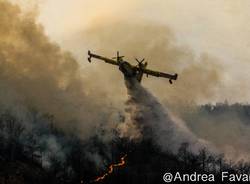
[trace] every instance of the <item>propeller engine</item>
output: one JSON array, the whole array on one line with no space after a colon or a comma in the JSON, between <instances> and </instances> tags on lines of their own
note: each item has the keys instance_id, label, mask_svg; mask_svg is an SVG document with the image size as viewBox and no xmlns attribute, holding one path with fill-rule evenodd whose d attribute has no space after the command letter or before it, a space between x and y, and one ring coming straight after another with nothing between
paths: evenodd
<instances>
[{"instance_id":1,"label":"propeller engine","mask_svg":"<svg viewBox=\"0 0 250 184\"><path fill-rule=\"evenodd\" d=\"M112 57L112 59L116 59L118 63L119 62L123 60L122 59L124 58L124 56L120 56L119 53L119 51L117 51L117 56L116 57Z\"/></svg>"}]
</instances>

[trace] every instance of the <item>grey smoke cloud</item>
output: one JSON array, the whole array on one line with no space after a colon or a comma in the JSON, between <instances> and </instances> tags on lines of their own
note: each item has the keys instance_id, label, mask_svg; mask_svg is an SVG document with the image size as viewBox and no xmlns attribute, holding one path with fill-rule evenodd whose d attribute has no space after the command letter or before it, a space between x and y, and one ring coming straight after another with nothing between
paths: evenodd
<instances>
[{"instance_id":1,"label":"grey smoke cloud","mask_svg":"<svg viewBox=\"0 0 250 184\"><path fill-rule=\"evenodd\" d=\"M112 112L109 107L111 107L110 103L103 98L103 93L98 91L90 86L90 79L82 78L80 72L78 63L70 53L64 51L56 44L51 42L44 32L43 27L36 23L36 19L35 14L24 14L17 5L12 5L9 1L0 0L0 10L1 14L0 19L1 24L0 31L0 84L1 88L0 95L0 100L1 108L13 108L21 111L21 108L36 109L44 113L48 113L53 114L60 127L69 130L79 130L78 134L84 138L89 136L96 126L99 126L100 122L104 121L109 122L113 116L111 116ZM114 123L116 120L112 120Z\"/></svg>"}]
</instances>

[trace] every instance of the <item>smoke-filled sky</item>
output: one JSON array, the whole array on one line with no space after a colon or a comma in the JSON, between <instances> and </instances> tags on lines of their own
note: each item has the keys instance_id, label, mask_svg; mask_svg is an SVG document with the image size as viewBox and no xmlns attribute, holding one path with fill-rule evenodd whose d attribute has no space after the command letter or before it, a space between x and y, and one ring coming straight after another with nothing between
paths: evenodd
<instances>
[{"instance_id":1,"label":"smoke-filled sky","mask_svg":"<svg viewBox=\"0 0 250 184\"><path fill-rule=\"evenodd\" d=\"M250 15L250 2L247 0L218 0L214 1L206 0L191 0L187 1L179 0L129 0L131 1L111 0L102 1L94 0L75 0L71 1L63 0L46 0L38 2L39 20L44 26L46 32L51 39L59 43L62 47L70 50L79 58L83 65L87 65L85 57L86 50L88 49L112 56L118 49L128 57L133 58L133 56L144 57L149 60L149 67L160 68L164 71L172 72L177 71L181 74L179 65L187 65L191 57L198 58L197 60L201 61L200 66L194 68L196 74L191 74L190 80L187 75L180 75L180 80L185 80L185 82L178 82L177 85L186 85L199 91L197 95L197 99L191 99L195 101L204 102L224 101L226 99L230 101L250 102L250 95L248 91L250 87L248 80L250 76L250 54L248 50L250 46L250 25L248 19ZM181 52L188 52L188 56L180 58L181 64L177 63L176 58L168 58L161 48L157 54L161 58L170 60L164 62L172 62L173 67L158 67L157 57L154 62L153 53L146 51L145 47L135 49L130 40L141 42L148 45L151 39L157 44L160 38L158 30L165 26L172 32L174 39L174 44L181 48ZM161 91L154 89L169 84L161 80L159 83L157 79L145 79L143 84L159 96L163 96L170 89L164 86ZM213 62L221 66L215 66L214 72L220 74L220 80L215 77L210 79L203 74L213 65L210 61L204 61L198 57L203 57L204 53L215 60ZM150 25L152 30L155 34L150 34L151 38L138 38L136 37L143 34L147 37L148 30L143 31L142 24ZM90 39L85 35L86 30L93 29L93 27L97 29ZM168 32L164 32L160 35L169 37ZM100 63L94 67L104 67ZM135 52L127 52L129 48ZM191 95L195 92L191 91L187 95ZM98 38L100 43L94 42ZM202 81L199 76L206 79ZM206 86L205 82L209 83L207 88ZM182 88L177 86L178 91ZM114 30L120 28L125 30ZM189 68L191 73L193 68ZM120 25L115 24L119 21ZM123 39L129 39L125 42ZM197 78L197 84L194 83ZM211 90L212 86L216 88ZM137 46L141 46L139 42ZM98 77L106 77L102 75ZM195 80L191 82L186 81Z\"/></svg>"},{"instance_id":2,"label":"smoke-filled sky","mask_svg":"<svg viewBox=\"0 0 250 184\"><path fill-rule=\"evenodd\" d=\"M42 0L36 1L32 4L27 0L11 0L22 5L26 13L21 12L18 6L14 6L6 0L0 0L0 68L2 72L0 72L0 102L1 108L12 106L17 110L29 108L36 108L43 113L51 113L61 122L62 127L77 129L82 137L86 137L92 134L97 126L104 124L111 131L120 120L119 113L124 110L124 105L128 98L127 90L124 84L123 76L117 67L98 62L87 63L87 49L111 58L118 49L131 61L136 57L145 57L150 68L172 73L178 72L179 77L171 86L166 79L148 78L144 77L142 85L156 96L160 103L166 105L170 109L176 105L184 105L191 102L202 103L210 103L227 100L231 102L249 102L250 98L248 81L250 68L248 48L249 26L247 22L249 1L201 1L191 0L187 1L169 0L126 1L50 0ZM211 128L210 124L199 132Z\"/></svg>"}]
</instances>

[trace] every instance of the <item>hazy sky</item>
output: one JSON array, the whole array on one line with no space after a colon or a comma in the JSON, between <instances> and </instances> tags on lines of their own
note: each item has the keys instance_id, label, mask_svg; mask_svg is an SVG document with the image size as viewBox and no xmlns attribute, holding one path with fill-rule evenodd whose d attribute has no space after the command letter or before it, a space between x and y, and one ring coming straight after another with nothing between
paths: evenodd
<instances>
[{"instance_id":1,"label":"hazy sky","mask_svg":"<svg viewBox=\"0 0 250 184\"><path fill-rule=\"evenodd\" d=\"M75 50L82 50L83 52L88 48L77 48L71 47L72 43L71 39L73 35L84 30L89 24L105 17L114 17L129 21L134 21L149 20L166 25L172 30L175 35L177 40L177 44L187 46L197 55L204 52L212 55L218 58L223 65L224 74L224 84L221 90L225 98L234 101L250 101L250 95L248 92L250 89L250 85L248 81L250 77L250 24L249 20L250 16L250 0L187 0L114 0L40 0L38 8L39 10L39 22L43 24L46 32L52 40L58 43L65 49L69 49L79 58L85 56Z\"/></svg>"},{"instance_id":2,"label":"hazy sky","mask_svg":"<svg viewBox=\"0 0 250 184\"><path fill-rule=\"evenodd\" d=\"M250 43L250 25L249 21L250 13L250 2L247 0L216 0L212 1L208 0L191 0L187 1L179 0L131 0L127 1L117 0L108 0L104 1L96 0L46 0L40 6L40 20L45 27L48 34L57 41L62 41L66 36L83 29L93 18L107 16L124 17L128 19L139 19L143 18L164 23L174 30L180 42L191 46L197 52L203 51L215 53L217 56L222 57L234 63L243 62L248 63L249 57L247 53Z\"/></svg>"}]
</instances>

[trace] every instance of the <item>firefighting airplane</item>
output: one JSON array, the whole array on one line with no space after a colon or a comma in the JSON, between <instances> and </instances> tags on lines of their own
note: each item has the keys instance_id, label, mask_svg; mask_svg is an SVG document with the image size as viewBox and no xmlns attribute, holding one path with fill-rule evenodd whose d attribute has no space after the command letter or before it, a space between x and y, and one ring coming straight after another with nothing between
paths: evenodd
<instances>
[{"instance_id":1,"label":"firefighting airplane","mask_svg":"<svg viewBox=\"0 0 250 184\"><path fill-rule=\"evenodd\" d=\"M159 77L168 78L170 83L171 84L172 84L172 80L177 80L178 74L175 74L173 75L161 72L146 69L147 65L147 62L143 63L145 59L142 59L140 62L136 57L135 59L138 63L139 64L135 66L124 60L123 61L124 56L120 56L119 53L120 52L117 52L117 56L112 58L113 59L105 58L105 57L94 54L89 51L88 52L88 61L91 62L91 59L94 58L98 59L110 64L119 66L119 69L125 76L126 77L130 78L135 77L140 83L141 81L144 73L148 78L148 75L153 75L151 76Z\"/></svg>"}]
</instances>

